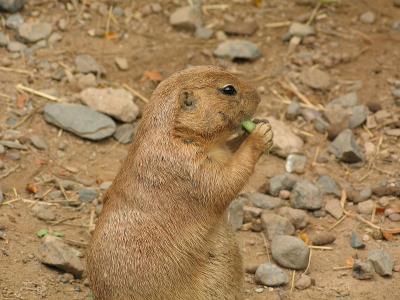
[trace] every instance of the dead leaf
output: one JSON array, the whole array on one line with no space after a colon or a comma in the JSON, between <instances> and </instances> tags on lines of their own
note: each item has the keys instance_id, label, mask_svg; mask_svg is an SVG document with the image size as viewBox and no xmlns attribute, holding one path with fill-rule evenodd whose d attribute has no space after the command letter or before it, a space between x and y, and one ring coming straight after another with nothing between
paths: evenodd
<instances>
[{"instance_id":1,"label":"dead leaf","mask_svg":"<svg viewBox=\"0 0 400 300\"><path fill-rule=\"evenodd\" d=\"M17 100L16 103L17 108L21 109L25 107L26 100L28 99L27 95L23 93L19 95Z\"/></svg>"},{"instance_id":2,"label":"dead leaf","mask_svg":"<svg viewBox=\"0 0 400 300\"><path fill-rule=\"evenodd\" d=\"M375 207L375 214L377 215L384 214L385 208L381 207Z\"/></svg>"},{"instance_id":3,"label":"dead leaf","mask_svg":"<svg viewBox=\"0 0 400 300\"><path fill-rule=\"evenodd\" d=\"M113 40L118 38L118 33L112 32L107 32L105 35L105 39L108 40Z\"/></svg>"},{"instance_id":4,"label":"dead leaf","mask_svg":"<svg viewBox=\"0 0 400 300\"><path fill-rule=\"evenodd\" d=\"M253 0L253 5L257 7L261 7L263 2L263 0Z\"/></svg>"},{"instance_id":5,"label":"dead leaf","mask_svg":"<svg viewBox=\"0 0 400 300\"><path fill-rule=\"evenodd\" d=\"M354 258L352 257L348 257L350 258L347 258L345 262L346 266L353 267L353 266L355 262Z\"/></svg>"},{"instance_id":6,"label":"dead leaf","mask_svg":"<svg viewBox=\"0 0 400 300\"><path fill-rule=\"evenodd\" d=\"M311 241L307 233L303 232L299 234L299 237L305 244L310 245L311 243Z\"/></svg>"},{"instance_id":7,"label":"dead leaf","mask_svg":"<svg viewBox=\"0 0 400 300\"><path fill-rule=\"evenodd\" d=\"M159 71L145 71L144 73L144 77L152 81L154 81L159 82L163 80L163 77Z\"/></svg>"},{"instance_id":8,"label":"dead leaf","mask_svg":"<svg viewBox=\"0 0 400 300\"><path fill-rule=\"evenodd\" d=\"M397 239L394 235L393 233L385 231L382 230L382 234L384 238L388 241L396 241Z\"/></svg>"},{"instance_id":9,"label":"dead leaf","mask_svg":"<svg viewBox=\"0 0 400 300\"><path fill-rule=\"evenodd\" d=\"M31 193L36 194L38 191L38 189L36 185L32 183L28 183L26 187L26 190Z\"/></svg>"}]
</instances>

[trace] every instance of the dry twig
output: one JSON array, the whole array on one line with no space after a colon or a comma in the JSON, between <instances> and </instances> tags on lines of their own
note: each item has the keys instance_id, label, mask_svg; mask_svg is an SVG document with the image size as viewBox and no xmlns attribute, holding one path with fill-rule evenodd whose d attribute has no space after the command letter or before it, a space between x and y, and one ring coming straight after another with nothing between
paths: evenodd
<instances>
[{"instance_id":1,"label":"dry twig","mask_svg":"<svg viewBox=\"0 0 400 300\"><path fill-rule=\"evenodd\" d=\"M123 84L123 87L139 98L144 102L147 104L149 101L149 99L148 99L137 91L131 87L126 84Z\"/></svg>"},{"instance_id":2,"label":"dry twig","mask_svg":"<svg viewBox=\"0 0 400 300\"><path fill-rule=\"evenodd\" d=\"M59 98L36 90L25 86L21 84L19 84L15 87L19 90L24 91L29 93L46 99L49 100L57 102L61 102L62 100Z\"/></svg>"}]
</instances>

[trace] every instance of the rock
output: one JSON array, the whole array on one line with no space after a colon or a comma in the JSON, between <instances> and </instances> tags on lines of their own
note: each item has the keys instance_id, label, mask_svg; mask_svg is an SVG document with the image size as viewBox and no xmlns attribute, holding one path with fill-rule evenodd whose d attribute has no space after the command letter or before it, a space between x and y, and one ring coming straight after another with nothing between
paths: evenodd
<instances>
[{"instance_id":1,"label":"rock","mask_svg":"<svg viewBox=\"0 0 400 300\"><path fill-rule=\"evenodd\" d=\"M58 181L59 185L59 188L61 188L61 187L65 189L66 190L70 190L72 191L76 189L78 185L75 181L67 180L60 180Z\"/></svg>"},{"instance_id":2,"label":"rock","mask_svg":"<svg viewBox=\"0 0 400 300\"><path fill-rule=\"evenodd\" d=\"M77 71L84 74L92 73L96 74L103 75L106 73L104 67L97 63L97 62L92 56L85 54L80 54L82 55L78 55L75 59L75 63Z\"/></svg>"},{"instance_id":3,"label":"rock","mask_svg":"<svg viewBox=\"0 0 400 300\"><path fill-rule=\"evenodd\" d=\"M228 23L224 25L223 30L226 34L231 35L241 35L248 36L252 35L257 31L259 27L256 21L252 20L253 21L243 22L228 22Z\"/></svg>"},{"instance_id":4,"label":"rock","mask_svg":"<svg viewBox=\"0 0 400 300\"><path fill-rule=\"evenodd\" d=\"M63 39L63 35L62 34L58 32L55 32L51 34L48 40L48 42L51 46L52 45L62 40Z\"/></svg>"},{"instance_id":5,"label":"rock","mask_svg":"<svg viewBox=\"0 0 400 300\"><path fill-rule=\"evenodd\" d=\"M20 10L22 9L25 4L26 0L0 0L0 11L2 10L11 13L15 13Z\"/></svg>"},{"instance_id":6,"label":"rock","mask_svg":"<svg viewBox=\"0 0 400 300\"><path fill-rule=\"evenodd\" d=\"M304 37L315 34L315 29L311 26L309 25L296 22L293 22L290 27L289 30L289 35L292 36Z\"/></svg>"},{"instance_id":7,"label":"rock","mask_svg":"<svg viewBox=\"0 0 400 300\"><path fill-rule=\"evenodd\" d=\"M361 214L370 215L373 211L375 207L375 202L372 200L368 200L363 202L358 203L357 207L357 211Z\"/></svg>"},{"instance_id":8,"label":"rock","mask_svg":"<svg viewBox=\"0 0 400 300\"><path fill-rule=\"evenodd\" d=\"M30 138L30 141L33 146L40 150L46 150L48 147L46 143L40 136L36 135L32 135Z\"/></svg>"},{"instance_id":9,"label":"rock","mask_svg":"<svg viewBox=\"0 0 400 300\"><path fill-rule=\"evenodd\" d=\"M301 180L296 183L293 189L291 196L290 202L292 207L295 208L305 209L312 210L316 210L321 208L323 204L322 195L318 187L313 184L307 180Z\"/></svg>"},{"instance_id":10,"label":"rock","mask_svg":"<svg viewBox=\"0 0 400 300\"><path fill-rule=\"evenodd\" d=\"M92 202L96 199L98 195L98 191L94 189L87 188L83 188L79 190L79 199L82 203L83 202L89 203Z\"/></svg>"},{"instance_id":11,"label":"rock","mask_svg":"<svg viewBox=\"0 0 400 300\"><path fill-rule=\"evenodd\" d=\"M103 89L97 88L87 88L79 94L81 101L96 111L104 113L109 115L123 122L132 122L138 117L139 113L139 108L133 101L133 95L124 89L104 88Z\"/></svg>"},{"instance_id":12,"label":"rock","mask_svg":"<svg viewBox=\"0 0 400 300\"><path fill-rule=\"evenodd\" d=\"M97 112L85 106L74 104L63 104L47 104L44 109L44 117L46 121L63 129L73 133L83 138L91 140L100 140L110 136L115 132L116 128L115 122L107 116Z\"/></svg>"},{"instance_id":13,"label":"rock","mask_svg":"<svg viewBox=\"0 0 400 300\"><path fill-rule=\"evenodd\" d=\"M364 249L365 247L365 245L359 237L356 232L352 231L350 243L351 247L355 249Z\"/></svg>"},{"instance_id":14,"label":"rock","mask_svg":"<svg viewBox=\"0 0 400 300\"><path fill-rule=\"evenodd\" d=\"M350 163L354 163L359 162L364 160L364 155L361 150L361 149L357 143L351 130L350 129L346 129L339 134L331 144L328 150L336 156L340 160L344 162Z\"/></svg>"},{"instance_id":15,"label":"rock","mask_svg":"<svg viewBox=\"0 0 400 300\"><path fill-rule=\"evenodd\" d=\"M351 109L351 116L349 120L348 127L351 129L355 128L363 124L366 120L368 116L369 111L367 107L363 105L358 105L360 106L356 106Z\"/></svg>"},{"instance_id":16,"label":"rock","mask_svg":"<svg viewBox=\"0 0 400 300\"><path fill-rule=\"evenodd\" d=\"M292 173L296 173L300 174L304 173L307 162L307 157L303 155L299 154L289 154L287 157L285 167L287 172Z\"/></svg>"},{"instance_id":17,"label":"rock","mask_svg":"<svg viewBox=\"0 0 400 300\"><path fill-rule=\"evenodd\" d=\"M289 154L294 153L301 153L304 144L302 139L292 132L291 128L283 122L276 119L270 116L268 119L272 127L274 133L273 140L273 146L271 151L281 157L286 158Z\"/></svg>"},{"instance_id":18,"label":"rock","mask_svg":"<svg viewBox=\"0 0 400 300\"><path fill-rule=\"evenodd\" d=\"M131 143L136 132L137 128L137 126L133 126L132 124L124 124L120 126L119 126L115 132L113 136L116 140L123 144L127 144Z\"/></svg>"},{"instance_id":19,"label":"rock","mask_svg":"<svg viewBox=\"0 0 400 300\"><path fill-rule=\"evenodd\" d=\"M276 175L271 178L270 181L269 193L273 196L278 196L280 192L280 191L285 190L291 191L295 184L296 184L297 178L293 175L286 173L284 174Z\"/></svg>"},{"instance_id":20,"label":"rock","mask_svg":"<svg viewBox=\"0 0 400 300\"><path fill-rule=\"evenodd\" d=\"M200 38L201 39L205 39L205 40L209 39L213 36L214 32L212 29L205 27L197 27L195 33L196 37Z\"/></svg>"},{"instance_id":21,"label":"rock","mask_svg":"<svg viewBox=\"0 0 400 300\"><path fill-rule=\"evenodd\" d=\"M279 215L271 213L263 213L261 217L261 222L262 224L268 239L271 240L276 236L279 235L292 235L296 232L294 227L288 219Z\"/></svg>"},{"instance_id":22,"label":"rock","mask_svg":"<svg viewBox=\"0 0 400 300\"><path fill-rule=\"evenodd\" d=\"M51 24L47 23L24 23L19 26L18 31L18 35L25 41L32 43L34 43L44 39L48 38L52 32L52 28Z\"/></svg>"},{"instance_id":23,"label":"rock","mask_svg":"<svg viewBox=\"0 0 400 300\"><path fill-rule=\"evenodd\" d=\"M337 199L328 199L325 206L325 210L334 217L334 218L339 219L343 216L343 210L341 206L340 201Z\"/></svg>"},{"instance_id":24,"label":"rock","mask_svg":"<svg viewBox=\"0 0 400 300\"><path fill-rule=\"evenodd\" d=\"M41 220L48 221L53 221L56 219L56 215L55 214L49 205L45 205L45 204L39 202L33 206L32 211L34 216Z\"/></svg>"},{"instance_id":25,"label":"rock","mask_svg":"<svg viewBox=\"0 0 400 300\"><path fill-rule=\"evenodd\" d=\"M336 107L347 108L356 106L358 102L358 97L356 93L354 92L350 92L352 93L349 93L334 99L327 104L326 107L327 108L334 108L336 105Z\"/></svg>"},{"instance_id":26,"label":"rock","mask_svg":"<svg viewBox=\"0 0 400 300\"><path fill-rule=\"evenodd\" d=\"M309 249L307 245L300 239L296 237L283 235L278 235L272 240L271 247L272 256L275 261L280 265L284 267L298 270L299 269L303 269L307 267L309 256Z\"/></svg>"},{"instance_id":27,"label":"rock","mask_svg":"<svg viewBox=\"0 0 400 300\"><path fill-rule=\"evenodd\" d=\"M10 41L7 45L7 50L10 52L21 52L28 48L27 47L25 44L15 41Z\"/></svg>"},{"instance_id":28,"label":"rock","mask_svg":"<svg viewBox=\"0 0 400 300\"><path fill-rule=\"evenodd\" d=\"M400 20L395 20L397 21L393 21L392 25L392 29L397 32L400 32Z\"/></svg>"},{"instance_id":29,"label":"rock","mask_svg":"<svg viewBox=\"0 0 400 300\"><path fill-rule=\"evenodd\" d=\"M8 141L0 140L0 145L2 145L6 147L11 149L24 150L28 150L28 147L19 143L19 141L14 142L10 141Z\"/></svg>"},{"instance_id":30,"label":"rock","mask_svg":"<svg viewBox=\"0 0 400 300\"><path fill-rule=\"evenodd\" d=\"M311 240L313 245L320 246L328 245L329 244L333 243L336 239L335 235L333 233L326 231L314 231L309 234L310 240Z\"/></svg>"},{"instance_id":31,"label":"rock","mask_svg":"<svg viewBox=\"0 0 400 300\"><path fill-rule=\"evenodd\" d=\"M393 5L396 7L400 7L400 0L393 0Z\"/></svg>"},{"instance_id":32,"label":"rock","mask_svg":"<svg viewBox=\"0 0 400 300\"><path fill-rule=\"evenodd\" d=\"M376 186L375 185L372 189L373 194L374 194L379 197L386 196L400 196L400 181L396 181L398 182L385 182L381 183Z\"/></svg>"},{"instance_id":33,"label":"rock","mask_svg":"<svg viewBox=\"0 0 400 300\"><path fill-rule=\"evenodd\" d=\"M9 41L8 37L2 32L0 32L0 47L6 47L8 45Z\"/></svg>"},{"instance_id":34,"label":"rock","mask_svg":"<svg viewBox=\"0 0 400 300\"><path fill-rule=\"evenodd\" d=\"M341 189L337 183L330 176L326 175L321 175L318 179L316 183L317 187L319 188L323 195L334 195L338 197L341 197Z\"/></svg>"},{"instance_id":35,"label":"rock","mask_svg":"<svg viewBox=\"0 0 400 300\"><path fill-rule=\"evenodd\" d=\"M101 183L99 187L102 191L104 191L108 189L112 184L112 182L111 181L107 181L102 183Z\"/></svg>"},{"instance_id":36,"label":"rock","mask_svg":"<svg viewBox=\"0 0 400 300\"><path fill-rule=\"evenodd\" d=\"M120 57L116 57L115 59L115 63L119 69L123 71L128 70L128 62L126 58Z\"/></svg>"},{"instance_id":37,"label":"rock","mask_svg":"<svg viewBox=\"0 0 400 300\"><path fill-rule=\"evenodd\" d=\"M312 284L312 280L310 276L303 274L302 276L301 274L300 280L299 278L295 284L295 287L300 290L303 290L309 288Z\"/></svg>"},{"instance_id":38,"label":"rock","mask_svg":"<svg viewBox=\"0 0 400 300\"><path fill-rule=\"evenodd\" d=\"M84 268L82 263L79 257L80 253L75 249L66 244L62 239L49 235L48 235L43 238L42 244L39 246L38 255L39 260L44 264L49 265L66 272L73 274L75 277L80 278L83 272Z\"/></svg>"},{"instance_id":39,"label":"rock","mask_svg":"<svg viewBox=\"0 0 400 300\"><path fill-rule=\"evenodd\" d=\"M288 277L284 271L280 268L274 264L268 263L264 263L266 264L261 264L257 269L255 275L255 279L257 283L270 287L274 287L283 285L288 283L289 281Z\"/></svg>"},{"instance_id":40,"label":"rock","mask_svg":"<svg viewBox=\"0 0 400 300\"><path fill-rule=\"evenodd\" d=\"M239 197L234 200L233 200L229 206L228 211L228 220L232 227L234 231L241 229L241 228L243 224L243 219L244 215L243 208L246 203L248 200L242 197Z\"/></svg>"},{"instance_id":41,"label":"rock","mask_svg":"<svg viewBox=\"0 0 400 300\"><path fill-rule=\"evenodd\" d=\"M367 104L368 109L373 113L375 113L383 108L382 107L382 106L380 102L379 103L379 99L378 101L370 100L372 101L368 101Z\"/></svg>"},{"instance_id":42,"label":"rock","mask_svg":"<svg viewBox=\"0 0 400 300\"><path fill-rule=\"evenodd\" d=\"M66 31L68 27L69 21L67 19L63 18L59 19L57 23L58 29L62 31Z\"/></svg>"},{"instance_id":43,"label":"rock","mask_svg":"<svg viewBox=\"0 0 400 300\"><path fill-rule=\"evenodd\" d=\"M176 28L186 30L192 31L196 30L196 28L201 26L202 24L202 19L201 10L191 6L187 6L179 8L176 11L171 14L169 20L170 24Z\"/></svg>"},{"instance_id":44,"label":"rock","mask_svg":"<svg viewBox=\"0 0 400 300\"><path fill-rule=\"evenodd\" d=\"M316 68L309 68L304 70L301 74L300 78L304 84L305 84L310 87L317 90L326 90L329 88L331 80L329 74Z\"/></svg>"},{"instance_id":45,"label":"rock","mask_svg":"<svg viewBox=\"0 0 400 300\"><path fill-rule=\"evenodd\" d=\"M0 205L3 203L4 199L3 191L2 191L0 187ZM1 222L0 224L0 230L1 228Z\"/></svg>"},{"instance_id":46,"label":"rock","mask_svg":"<svg viewBox=\"0 0 400 300\"><path fill-rule=\"evenodd\" d=\"M374 13L370 11L363 13L360 17L360 21L365 24L373 24L375 21L376 17Z\"/></svg>"},{"instance_id":47,"label":"rock","mask_svg":"<svg viewBox=\"0 0 400 300\"><path fill-rule=\"evenodd\" d=\"M13 30L17 30L24 22L24 18L19 14L11 14L6 20L6 27Z\"/></svg>"},{"instance_id":48,"label":"rock","mask_svg":"<svg viewBox=\"0 0 400 300\"><path fill-rule=\"evenodd\" d=\"M284 199L282 200L286 200L290 199L291 192L287 190L282 190L280 191L279 192L279 198Z\"/></svg>"},{"instance_id":49,"label":"rock","mask_svg":"<svg viewBox=\"0 0 400 300\"><path fill-rule=\"evenodd\" d=\"M385 134L389 136L400 137L400 128L397 128L393 129L385 129Z\"/></svg>"},{"instance_id":50,"label":"rock","mask_svg":"<svg viewBox=\"0 0 400 300\"><path fill-rule=\"evenodd\" d=\"M368 259L372 264L375 270L379 275L384 276L391 276L394 264L394 262L392 256L387 252L383 250L373 250L368 253Z\"/></svg>"},{"instance_id":51,"label":"rock","mask_svg":"<svg viewBox=\"0 0 400 300\"><path fill-rule=\"evenodd\" d=\"M282 216L286 218L293 224L296 229L302 229L306 227L308 223L308 217L306 213L302 210L298 209L294 209L290 207L282 207L278 209L277 213Z\"/></svg>"},{"instance_id":52,"label":"rock","mask_svg":"<svg viewBox=\"0 0 400 300\"><path fill-rule=\"evenodd\" d=\"M283 204L282 200L279 198L269 196L261 193L255 192L256 193L247 194L247 197L255 207L261 208L264 209L274 209L282 206Z\"/></svg>"},{"instance_id":53,"label":"rock","mask_svg":"<svg viewBox=\"0 0 400 300\"><path fill-rule=\"evenodd\" d=\"M352 274L354 278L361 280L368 280L373 278L373 267L371 263L369 261L363 262L357 259L353 265L353 270Z\"/></svg>"},{"instance_id":54,"label":"rock","mask_svg":"<svg viewBox=\"0 0 400 300\"><path fill-rule=\"evenodd\" d=\"M387 217L393 222L400 222L400 213L394 213L390 215Z\"/></svg>"},{"instance_id":55,"label":"rock","mask_svg":"<svg viewBox=\"0 0 400 300\"><path fill-rule=\"evenodd\" d=\"M91 73L87 73L89 74L76 74L77 84L80 90L82 90L89 87L96 87L97 83L97 80L95 75Z\"/></svg>"},{"instance_id":56,"label":"rock","mask_svg":"<svg viewBox=\"0 0 400 300\"><path fill-rule=\"evenodd\" d=\"M237 59L242 60L255 60L262 55L261 51L254 43L244 40L227 40L220 43L214 51L214 55L221 58L227 58L233 60Z\"/></svg>"},{"instance_id":57,"label":"rock","mask_svg":"<svg viewBox=\"0 0 400 300\"><path fill-rule=\"evenodd\" d=\"M287 120L294 121L300 113L301 109L300 103L296 101L292 101L287 108L287 110L285 116Z\"/></svg>"},{"instance_id":58,"label":"rock","mask_svg":"<svg viewBox=\"0 0 400 300\"><path fill-rule=\"evenodd\" d=\"M357 203L365 201L369 199L372 195L372 189L369 187L365 187L358 193L353 197L352 201L355 203Z\"/></svg>"}]
</instances>

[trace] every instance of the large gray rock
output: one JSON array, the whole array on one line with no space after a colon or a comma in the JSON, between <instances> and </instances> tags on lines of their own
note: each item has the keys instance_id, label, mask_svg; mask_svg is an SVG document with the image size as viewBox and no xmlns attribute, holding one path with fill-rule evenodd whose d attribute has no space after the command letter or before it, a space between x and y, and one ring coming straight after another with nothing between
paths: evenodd
<instances>
[{"instance_id":1,"label":"large gray rock","mask_svg":"<svg viewBox=\"0 0 400 300\"><path fill-rule=\"evenodd\" d=\"M329 74L316 68L309 68L304 70L301 74L300 79L301 79L303 83L312 88L318 90L325 90L329 88L331 82Z\"/></svg>"},{"instance_id":2,"label":"large gray rock","mask_svg":"<svg viewBox=\"0 0 400 300\"><path fill-rule=\"evenodd\" d=\"M25 4L26 0L0 0L0 11L2 10L7 12L14 13L22 9Z\"/></svg>"},{"instance_id":3,"label":"large gray rock","mask_svg":"<svg viewBox=\"0 0 400 300\"><path fill-rule=\"evenodd\" d=\"M179 29L194 31L202 25L202 19L201 10L191 6L185 6L187 7L183 7L179 8L174 12L170 15L169 21L171 25Z\"/></svg>"},{"instance_id":4,"label":"large gray rock","mask_svg":"<svg viewBox=\"0 0 400 300\"><path fill-rule=\"evenodd\" d=\"M279 198L275 197L271 197L271 196L255 192L257 193L252 193L247 195L247 197L251 202L254 206L263 209L274 209L283 205L283 201Z\"/></svg>"},{"instance_id":5,"label":"large gray rock","mask_svg":"<svg viewBox=\"0 0 400 300\"><path fill-rule=\"evenodd\" d=\"M338 197L341 197L341 189L334 179L327 175L321 175L318 179L316 183L316 184L322 193L322 194L327 195L332 194L330 195L334 195Z\"/></svg>"},{"instance_id":6,"label":"large gray rock","mask_svg":"<svg viewBox=\"0 0 400 300\"><path fill-rule=\"evenodd\" d=\"M371 250L368 255L368 259L372 264L375 270L379 275L384 276L391 276L394 264L393 257L387 252L383 250Z\"/></svg>"},{"instance_id":7,"label":"large gray rock","mask_svg":"<svg viewBox=\"0 0 400 300\"><path fill-rule=\"evenodd\" d=\"M24 18L19 14L11 14L6 20L6 27L10 29L17 30L24 22Z\"/></svg>"},{"instance_id":8,"label":"large gray rock","mask_svg":"<svg viewBox=\"0 0 400 300\"><path fill-rule=\"evenodd\" d=\"M102 75L106 73L105 68L96 61L92 56L85 54L80 54L82 55L78 55L75 59L75 63L77 71L84 74L93 73Z\"/></svg>"},{"instance_id":9,"label":"large gray rock","mask_svg":"<svg viewBox=\"0 0 400 300\"><path fill-rule=\"evenodd\" d=\"M314 185L314 184L307 180L302 180L297 182L292 191L291 196L290 202L292 207L295 208L311 210L316 210L321 208L323 204L323 200L321 192L318 187Z\"/></svg>"},{"instance_id":10,"label":"large gray rock","mask_svg":"<svg viewBox=\"0 0 400 300\"><path fill-rule=\"evenodd\" d=\"M137 126L135 126L131 124L124 124L120 126L119 126L113 136L117 141L123 144L127 144L131 143L135 134L137 130Z\"/></svg>"},{"instance_id":11,"label":"large gray rock","mask_svg":"<svg viewBox=\"0 0 400 300\"><path fill-rule=\"evenodd\" d=\"M47 23L22 23L18 28L18 33L21 38L25 41L32 43L48 38L52 32L52 28L51 24Z\"/></svg>"},{"instance_id":12,"label":"large gray rock","mask_svg":"<svg viewBox=\"0 0 400 300\"><path fill-rule=\"evenodd\" d=\"M66 244L62 239L49 235L47 235L43 240L41 245L39 246L38 255L39 260L44 264L52 266L65 272L73 274L77 278L81 277L84 270L83 265L79 257L80 256L80 252Z\"/></svg>"},{"instance_id":13,"label":"large gray rock","mask_svg":"<svg viewBox=\"0 0 400 300\"><path fill-rule=\"evenodd\" d=\"M214 51L214 55L218 57L231 59L232 60L237 59L250 60L254 60L262 56L260 49L253 43L245 40L228 40L220 43Z\"/></svg>"},{"instance_id":14,"label":"large gray rock","mask_svg":"<svg viewBox=\"0 0 400 300\"><path fill-rule=\"evenodd\" d=\"M308 246L300 239L292 236L281 235L275 237L272 241L271 246L271 250L273 259L280 265L284 267L298 270L299 269L303 269L307 267L309 256L310 251Z\"/></svg>"},{"instance_id":15,"label":"large gray rock","mask_svg":"<svg viewBox=\"0 0 400 300\"><path fill-rule=\"evenodd\" d=\"M289 281L288 277L284 271L280 268L274 264L268 263L264 263L266 264L261 264L257 269L255 275L255 279L257 283L267 286L272 287L280 286L288 283Z\"/></svg>"},{"instance_id":16,"label":"large gray rock","mask_svg":"<svg viewBox=\"0 0 400 300\"><path fill-rule=\"evenodd\" d=\"M307 37L305 36L313 35L315 34L315 30L313 27L309 25L296 22L293 22L290 27L289 30L289 34L292 36Z\"/></svg>"},{"instance_id":17,"label":"large gray rock","mask_svg":"<svg viewBox=\"0 0 400 300\"><path fill-rule=\"evenodd\" d=\"M273 196L278 196L281 190L292 190L297 181L297 179L295 176L288 173L283 173L285 174L281 174L273 176L270 180L269 193Z\"/></svg>"},{"instance_id":18,"label":"large gray rock","mask_svg":"<svg viewBox=\"0 0 400 300\"><path fill-rule=\"evenodd\" d=\"M329 102L326 106L326 108L332 108L336 106L337 107L338 106L344 108L356 106L358 102L358 97L356 93L355 92L351 92L351 93L346 94L336 98Z\"/></svg>"},{"instance_id":19,"label":"large gray rock","mask_svg":"<svg viewBox=\"0 0 400 300\"><path fill-rule=\"evenodd\" d=\"M273 146L270 152L276 153L278 156L286 158L289 154L294 153L301 153L304 143L302 139L295 134L293 132L289 126L283 122L276 119L272 117L267 117L271 125L272 129L274 133L273 140Z\"/></svg>"},{"instance_id":20,"label":"large gray rock","mask_svg":"<svg viewBox=\"0 0 400 300\"><path fill-rule=\"evenodd\" d=\"M302 229L306 227L308 222L308 217L305 211L304 211L300 209L296 209L289 207L282 207L278 209L277 213L281 216L285 217L286 218L294 225L296 229Z\"/></svg>"},{"instance_id":21,"label":"large gray rock","mask_svg":"<svg viewBox=\"0 0 400 300\"><path fill-rule=\"evenodd\" d=\"M132 94L124 89L104 88L91 88L91 87L84 90L80 93L80 97L81 101L90 107L99 112L101 112L111 116L123 122L132 122L138 117L139 113L139 107L133 102L133 98Z\"/></svg>"},{"instance_id":22,"label":"large gray rock","mask_svg":"<svg viewBox=\"0 0 400 300\"><path fill-rule=\"evenodd\" d=\"M344 162L350 163L354 163L359 162L364 160L364 155L359 146L356 142L354 135L350 129L346 129L339 134L331 144L328 150L335 155L338 159Z\"/></svg>"},{"instance_id":23,"label":"large gray rock","mask_svg":"<svg viewBox=\"0 0 400 300\"><path fill-rule=\"evenodd\" d=\"M291 222L286 218L276 214L270 213L263 213L261 217L261 222L265 231L266 234L269 240L272 240L275 236L280 235L292 235L295 233L295 229Z\"/></svg>"},{"instance_id":24,"label":"large gray rock","mask_svg":"<svg viewBox=\"0 0 400 300\"><path fill-rule=\"evenodd\" d=\"M307 158L305 155L299 154L289 154L286 159L286 161L285 168L287 172L300 174L304 173L306 166L307 162Z\"/></svg>"},{"instance_id":25,"label":"large gray rock","mask_svg":"<svg viewBox=\"0 0 400 300\"><path fill-rule=\"evenodd\" d=\"M90 108L82 105L72 104L47 104L44 109L44 117L46 121L63 129L73 133L83 138L91 140L100 140L113 135L116 129L116 123L109 117L93 110Z\"/></svg>"}]
</instances>

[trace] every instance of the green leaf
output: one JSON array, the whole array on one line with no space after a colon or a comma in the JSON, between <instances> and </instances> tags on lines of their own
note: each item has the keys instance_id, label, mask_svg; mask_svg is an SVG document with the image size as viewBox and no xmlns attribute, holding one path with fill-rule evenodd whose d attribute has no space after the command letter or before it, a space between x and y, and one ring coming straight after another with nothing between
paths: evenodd
<instances>
[{"instance_id":1,"label":"green leaf","mask_svg":"<svg viewBox=\"0 0 400 300\"><path fill-rule=\"evenodd\" d=\"M255 123L250 120L245 120L247 121L243 121L242 124L241 124L244 129L249 133L250 133L255 129L256 125Z\"/></svg>"},{"instance_id":2,"label":"green leaf","mask_svg":"<svg viewBox=\"0 0 400 300\"><path fill-rule=\"evenodd\" d=\"M42 229L40 230L35 234L40 238L42 238L48 235L48 230L46 229Z\"/></svg>"},{"instance_id":3,"label":"green leaf","mask_svg":"<svg viewBox=\"0 0 400 300\"><path fill-rule=\"evenodd\" d=\"M58 237L64 237L64 233L60 232L59 232L55 231L57 232L52 232L51 235Z\"/></svg>"}]
</instances>

